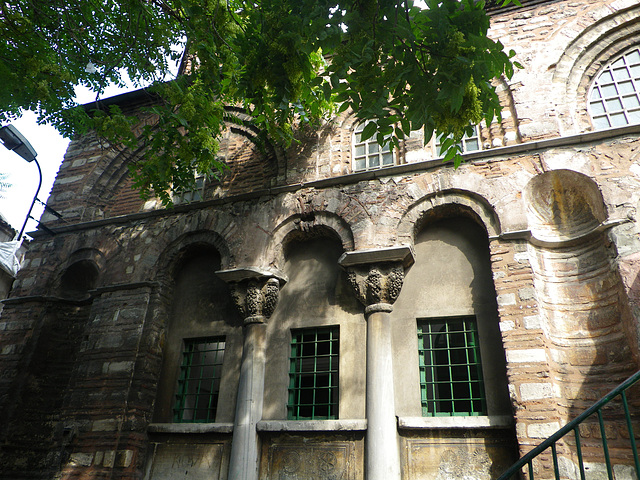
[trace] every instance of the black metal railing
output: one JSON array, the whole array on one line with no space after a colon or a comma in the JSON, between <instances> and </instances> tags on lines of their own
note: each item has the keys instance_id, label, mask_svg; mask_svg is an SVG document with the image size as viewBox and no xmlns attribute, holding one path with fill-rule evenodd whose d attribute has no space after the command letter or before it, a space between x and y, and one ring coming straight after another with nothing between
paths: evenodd
<instances>
[{"instance_id":1,"label":"black metal railing","mask_svg":"<svg viewBox=\"0 0 640 480\"><path fill-rule=\"evenodd\" d=\"M636 478L640 479L640 463L626 394L626 390L640 380L640 370L633 375L594 404L577 417L556 432L541 444L530 451L501 475L497 480L506 480L521 471L524 466L528 466L529 480L534 480L533 459L549 448L551 449L555 479L559 480L560 476L556 446L557 442L570 432L574 432L575 437L576 455L578 459L581 480L585 480L585 471L580 436L579 427L585 420L593 415L597 415L608 478L610 480L614 480L613 472L603 417L602 408L617 396L621 397L632 452L635 465Z\"/></svg>"}]
</instances>

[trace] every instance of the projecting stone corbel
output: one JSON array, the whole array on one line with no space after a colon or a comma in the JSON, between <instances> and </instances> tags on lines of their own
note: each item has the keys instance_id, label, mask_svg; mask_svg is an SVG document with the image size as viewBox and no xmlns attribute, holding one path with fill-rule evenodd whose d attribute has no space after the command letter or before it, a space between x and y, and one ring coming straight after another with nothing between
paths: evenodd
<instances>
[{"instance_id":1,"label":"projecting stone corbel","mask_svg":"<svg viewBox=\"0 0 640 480\"><path fill-rule=\"evenodd\" d=\"M403 284L405 269L413 264L415 256L413 249L409 246L396 247L349 252L345 252L340 258L338 262L347 272L348 278L355 293L360 302L369 310L373 307L377 310L391 311L391 306L399 296ZM382 305L389 305L385 309Z\"/></svg>"},{"instance_id":2,"label":"projecting stone corbel","mask_svg":"<svg viewBox=\"0 0 640 480\"><path fill-rule=\"evenodd\" d=\"M280 290L286 283L288 279L283 273L273 270L262 269L258 267L248 267L219 271L215 273L230 286L232 298L246 324L253 323L264 323L273 313L277 305Z\"/></svg>"}]
</instances>

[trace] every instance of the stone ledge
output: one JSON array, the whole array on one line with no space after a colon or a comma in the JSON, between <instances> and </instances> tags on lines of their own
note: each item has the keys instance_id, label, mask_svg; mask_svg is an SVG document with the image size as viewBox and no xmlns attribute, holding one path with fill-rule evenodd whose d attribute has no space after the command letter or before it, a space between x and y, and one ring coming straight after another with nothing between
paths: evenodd
<instances>
[{"instance_id":1,"label":"stone ledge","mask_svg":"<svg viewBox=\"0 0 640 480\"><path fill-rule=\"evenodd\" d=\"M147 432L152 433L165 433L188 434L215 433L231 433L233 430L233 423L185 423L181 424L177 423L153 423L148 426Z\"/></svg>"},{"instance_id":2,"label":"stone ledge","mask_svg":"<svg viewBox=\"0 0 640 480\"><path fill-rule=\"evenodd\" d=\"M298 432L321 431L365 431L367 427L367 421L364 419L355 419L351 420L269 420L257 422L257 430L261 432Z\"/></svg>"},{"instance_id":3,"label":"stone ledge","mask_svg":"<svg viewBox=\"0 0 640 480\"><path fill-rule=\"evenodd\" d=\"M398 427L401 429L444 429L477 428L481 429L500 428L508 428L514 426L514 419L510 416L505 415L503 416L475 416L427 417L398 417Z\"/></svg>"}]
</instances>

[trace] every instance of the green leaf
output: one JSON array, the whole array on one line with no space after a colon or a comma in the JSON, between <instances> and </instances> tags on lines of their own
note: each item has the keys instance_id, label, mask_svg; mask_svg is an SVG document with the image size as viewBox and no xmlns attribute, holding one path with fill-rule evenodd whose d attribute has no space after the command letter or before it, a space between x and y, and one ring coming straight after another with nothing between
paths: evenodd
<instances>
[{"instance_id":1,"label":"green leaf","mask_svg":"<svg viewBox=\"0 0 640 480\"><path fill-rule=\"evenodd\" d=\"M361 134L361 137L362 141L368 140L370 138L376 133L377 127L376 123L374 122L371 122L367 123L363 130Z\"/></svg>"}]
</instances>

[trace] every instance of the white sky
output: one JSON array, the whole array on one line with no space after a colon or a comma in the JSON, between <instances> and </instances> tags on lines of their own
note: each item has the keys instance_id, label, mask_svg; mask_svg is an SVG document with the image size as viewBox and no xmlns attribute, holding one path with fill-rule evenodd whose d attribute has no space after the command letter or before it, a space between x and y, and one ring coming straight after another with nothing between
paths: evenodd
<instances>
[{"instance_id":1,"label":"white sky","mask_svg":"<svg viewBox=\"0 0 640 480\"><path fill-rule=\"evenodd\" d=\"M2 194L5 198L0 199L0 214L19 232L26 218L38 185L38 174L37 167L34 162L27 162L15 153L4 148L0 141L0 173L8 174L7 180L12 186ZM37 158L42 170L42 184L38 198L46 203L52 186L70 140L63 137L50 125L37 125L36 114L32 112L25 112L22 117L11 123L18 129L34 148L37 154ZM78 87L76 91L78 103L87 103L95 99L95 94L83 87ZM126 88L108 87L101 98L106 98L134 89ZM36 201L31 216L39 220L44 207ZM24 233L36 230L38 224L33 220L29 220Z\"/></svg>"}]
</instances>

